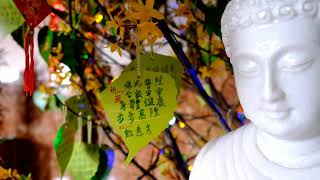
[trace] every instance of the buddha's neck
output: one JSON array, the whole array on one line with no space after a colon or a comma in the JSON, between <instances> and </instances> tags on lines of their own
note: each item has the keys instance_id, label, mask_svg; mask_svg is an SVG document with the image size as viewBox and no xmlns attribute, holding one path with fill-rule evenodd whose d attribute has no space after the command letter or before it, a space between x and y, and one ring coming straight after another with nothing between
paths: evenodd
<instances>
[{"instance_id":1,"label":"buddha's neck","mask_svg":"<svg viewBox=\"0 0 320 180\"><path fill-rule=\"evenodd\" d=\"M257 145L259 149L266 158L271 161L281 166L289 168L303 168L312 167L320 164L320 137L315 138L306 140L298 141L294 141L279 139L264 132L257 130Z\"/></svg>"}]
</instances>

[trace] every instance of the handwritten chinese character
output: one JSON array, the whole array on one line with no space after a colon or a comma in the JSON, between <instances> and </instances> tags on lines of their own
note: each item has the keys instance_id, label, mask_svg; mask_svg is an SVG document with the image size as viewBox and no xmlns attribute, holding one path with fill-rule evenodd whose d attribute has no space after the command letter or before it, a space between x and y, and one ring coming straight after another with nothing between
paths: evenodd
<instances>
[{"instance_id":1,"label":"handwritten chinese character","mask_svg":"<svg viewBox=\"0 0 320 180\"><path fill-rule=\"evenodd\" d=\"M115 103L117 104L121 102L122 100L121 101L121 97L122 96L118 95L116 96L115 97Z\"/></svg>"},{"instance_id":2,"label":"handwritten chinese character","mask_svg":"<svg viewBox=\"0 0 320 180\"><path fill-rule=\"evenodd\" d=\"M159 77L155 77L155 82L157 86L159 86L163 85L162 78L163 80L163 76L161 74Z\"/></svg>"},{"instance_id":3,"label":"handwritten chinese character","mask_svg":"<svg viewBox=\"0 0 320 180\"><path fill-rule=\"evenodd\" d=\"M139 120L143 120L147 118L146 117L145 112L143 108L141 108L139 112Z\"/></svg>"},{"instance_id":4,"label":"handwritten chinese character","mask_svg":"<svg viewBox=\"0 0 320 180\"><path fill-rule=\"evenodd\" d=\"M146 85L149 89L151 85L151 79L148 78L144 80L145 87Z\"/></svg>"},{"instance_id":5,"label":"handwritten chinese character","mask_svg":"<svg viewBox=\"0 0 320 180\"><path fill-rule=\"evenodd\" d=\"M135 103L136 107L136 110L139 110L140 108L140 101L141 103L140 99L136 99L136 103L135 101L136 105Z\"/></svg>"},{"instance_id":6,"label":"handwritten chinese character","mask_svg":"<svg viewBox=\"0 0 320 180\"><path fill-rule=\"evenodd\" d=\"M125 89L130 90L132 87L131 81L129 80L127 81L126 81L124 85Z\"/></svg>"},{"instance_id":7,"label":"handwritten chinese character","mask_svg":"<svg viewBox=\"0 0 320 180\"><path fill-rule=\"evenodd\" d=\"M162 67L162 72L168 73L169 69L168 65L166 63L166 65Z\"/></svg>"},{"instance_id":8,"label":"handwritten chinese character","mask_svg":"<svg viewBox=\"0 0 320 180\"><path fill-rule=\"evenodd\" d=\"M110 89L111 94L112 93L115 93L116 91L116 87L112 86Z\"/></svg>"},{"instance_id":9,"label":"handwritten chinese character","mask_svg":"<svg viewBox=\"0 0 320 180\"><path fill-rule=\"evenodd\" d=\"M164 89L160 87L159 86L156 90L157 95L160 96L161 96L161 94L163 90Z\"/></svg>"},{"instance_id":10,"label":"handwritten chinese character","mask_svg":"<svg viewBox=\"0 0 320 180\"><path fill-rule=\"evenodd\" d=\"M153 97L149 97L151 98L146 98L144 102L145 106L145 107L149 107L155 105L154 102L154 101Z\"/></svg>"},{"instance_id":11,"label":"handwritten chinese character","mask_svg":"<svg viewBox=\"0 0 320 180\"><path fill-rule=\"evenodd\" d=\"M142 97L142 92L139 90L135 90L135 98L136 98L138 99Z\"/></svg>"},{"instance_id":12,"label":"handwritten chinese character","mask_svg":"<svg viewBox=\"0 0 320 180\"><path fill-rule=\"evenodd\" d=\"M140 80L136 80L135 79L134 84L135 89L137 87L141 87L141 85L142 85Z\"/></svg>"},{"instance_id":13,"label":"handwritten chinese character","mask_svg":"<svg viewBox=\"0 0 320 180\"><path fill-rule=\"evenodd\" d=\"M140 126L138 124L136 131L136 136L142 136L143 134L143 133Z\"/></svg>"},{"instance_id":14,"label":"handwritten chinese character","mask_svg":"<svg viewBox=\"0 0 320 180\"><path fill-rule=\"evenodd\" d=\"M126 94L126 96L130 99L132 96L132 92L131 91L127 91Z\"/></svg>"},{"instance_id":15,"label":"handwritten chinese character","mask_svg":"<svg viewBox=\"0 0 320 180\"><path fill-rule=\"evenodd\" d=\"M158 96L157 102L157 106L160 107L166 106L165 105L165 104L162 96Z\"/></svg>"},{"instance_id":16,"label":"handwritten chinese character","mask_svg":"<svg viewBox=\"0 0 320 180\"><path fill-rule=\"evenodd\" d=\"M135 104L135 100L134 99L130 99L129 104L131 110L134 110Z\"/></svg>"},{"instance_id":17,"label":"handwritten chinese character","mask_svg":"<svg viewBox=\"0 0 320 180\"><path fill-rule=\"evenodd\" d=\"M154 107L155 117L158 117L160 115L159 112L159 107L155 106L157 107Z\"/></svg>"},{"instance_id":18,"label":"handwritten chinese character","mask_svg":"<svg viewBox=\"0 0 320 180\"><path fill-rule=\"evenodd\" d=\"M125 107L126 105L124 101L121 101L120 104L120 109L121 111L125 111L126 108Z\"/></svg>"},{"instance_id":19,"label":"handwritten chinese character","mask_svg":"<svg viewBox=\"0 0 320 180\"><path fill-rule=\"evenodd\" d=\"M129 129L125 129L124 134L125 132L125 137L128 138L132 137L133 135L134 137L133 132L133 131Z\"/></svg>"},{"instance_id":20,"label":"handwritten chinese character","mask_svg":"<svg viewBox=\"0 0 320 180\"><path fill-rule=\"evenodd\" d=\"M152 133L150 124L147 124L146 127L147 131L146 129L147 133L148 134L150 135Z\"/></svg>"},{"instance_id":21,"label":"handwritten chinese character","mask_svg":"<svg viewBox=\"0 0 320 180\"><path fill-rule=\"evenodd\" d=\"M130 112L129 110L128 118L131 125L134 121L134 115L131 110Z\"/></svg>"},{"instance_id":22,"label":"handwritten chinese character","mask_svg":"<svg viewBox=\"0 0 320 180\"><path fill-rule=\"evenodd\" d=\"M152 92L151 89L147 89L146 92L146 96L149 97L150 97Z\"/></svg>"},{"instance_id":23,"label":"handwritten chinese character","mask_svg":"<svg viewBox=\"0 0 320 180\"><path fill-rule=\"evenodd\" d=\"M136 70L135 66L131 66L130 69L130 71Z\"/></svg>"},{"instance_id":24,"label":"handwritten chinese character","mask_svg":"<svg viewBox=\"0 0 320 180\"><path fill-rule=\"evenodd\" d=\"M149 108L149 110L150 114L149 112L150 116L148 117L152 118L153 112L153 108Z\"/></svg>"},{"instance_id":25,"label":"handwritten chinese character","mask_svg":"<svg viewBox=\"0 0 320 180\"><path fill-rule=\"evenodd\" d=\"M117 117L117 120L120 125L124 120L124 115L121 113L119 113Z\"/></svg>"},{"instance_id":26,"label":"handwritten chinese character","mask_svg":"<svg viewBox=\"0 0 320 180\"><path fill-rule=\"evenodd\" d=\"M170 72L172 73L176 71L173 69L175 69L173 64L171 64L170 67Z\"/></svg>"}]
</instances>

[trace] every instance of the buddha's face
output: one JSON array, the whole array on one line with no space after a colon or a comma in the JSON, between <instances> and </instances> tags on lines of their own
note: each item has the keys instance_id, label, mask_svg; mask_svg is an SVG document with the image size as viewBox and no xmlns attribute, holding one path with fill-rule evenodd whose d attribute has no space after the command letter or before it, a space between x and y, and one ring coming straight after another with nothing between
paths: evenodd
<instances>
[{"instance_id":1,"label":"buddha's face","mask_svg":"<svg viewBox=\"0 0 320 180\"><path fill-rule=\"evenodd\" d=\"M255 25L245 29L234 32L231 37L230 55L234 70L236 82L237 91L246 116L261 129L268 133L283 139L294 139L296 140L310 138L314 136L320 135L320 32L320 26L310 19L304 19L300 18L286 22L276 23L268 25Z\"/></svg>"}]
</instances>

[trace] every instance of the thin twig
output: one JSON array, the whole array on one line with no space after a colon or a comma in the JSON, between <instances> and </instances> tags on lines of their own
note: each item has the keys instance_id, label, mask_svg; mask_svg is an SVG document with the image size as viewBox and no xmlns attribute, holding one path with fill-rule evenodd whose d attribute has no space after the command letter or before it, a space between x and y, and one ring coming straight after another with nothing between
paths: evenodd
<instances>
[{"instance_id":1,"label":"thin twig","mask_svg":"<svg viewBox=\"0 0 320 180\"><path fill-rule=\"evenodd\" d=\"M173 150L174 148L175 155L174 153L175 161L177 167L182 173L185 178L188 179L190 174L189 170L187 169L187 165L184 161L182 157L182 155L178 146L175 139L172 134L169 127L166 130L166 134L167 136L170 140Z\"/></svg>"},{"instance_id":2,"label":"thin twig","mask_svg":"<svg viewBox=\"0 0 320 180\"><path fill-rule=\"evenodd\" d=\"M103 128L105 132L105 133L110 141L117 147L117 150L118 148L125 157L126 155L127 157L128 153L124 151L120 145L116 143L110 135L109 133L111 130L111 128L109 127L103 127ZM144 169L141 165L136 162L133 158L131 162L141 171L151 178L155 180L157 179L149 172L150 171Z\"/></svg>"},{"instance_id":3,"label":"thin twig","mask_svg":"<svg viewBox=\"0 0 320 180\"><path fill-rule=\"evenodd\" d=\"M197 75L195 70L182 49L178 43L174 36L171 32L167 24L163 21L158 21L158 26L174 51L178 58L186 68L190 76L198 90L201 96L206 102L213 111L218 117L221 124L225 131L229 132L232 130L231 129L224 118L222 114L214 102L207 93Z\"/></svg>"}]
</instances>

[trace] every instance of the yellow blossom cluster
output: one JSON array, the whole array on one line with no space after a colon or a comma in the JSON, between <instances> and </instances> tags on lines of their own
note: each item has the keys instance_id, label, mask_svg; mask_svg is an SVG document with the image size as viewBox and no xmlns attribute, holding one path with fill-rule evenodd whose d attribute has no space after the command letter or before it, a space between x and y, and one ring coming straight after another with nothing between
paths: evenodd
<instances>
[{"instance_id":1,"label":"yellow blossom cluster","mask_svg":"<svg viewBox=\"0 0 320 180\"><path fill-rule=\"evenodd\" d=\"M17 170L16 169L12 170L11 168L7 169L6 169L1 166L0 167L0 180L5 180L9 179L20 180L21 178L21 176L19 175Z\"/></svg>"}]
</instances>

